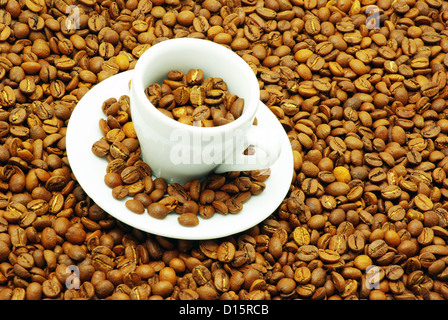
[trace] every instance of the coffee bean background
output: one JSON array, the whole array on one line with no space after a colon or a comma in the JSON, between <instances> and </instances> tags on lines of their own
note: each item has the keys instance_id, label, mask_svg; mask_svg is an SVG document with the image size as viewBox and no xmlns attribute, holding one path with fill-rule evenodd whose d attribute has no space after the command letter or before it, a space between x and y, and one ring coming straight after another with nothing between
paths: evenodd
<instances>
[{"instance_id":1,"label":"coffee bean background","mask_svg":"<svg viewBox=\"0 0 448 320\"><path fill-rule=\"evenodd\" d=\"M0 0L0 299L12 300L67 299L223 299L389 299L448 299L448 204L448 123L447 94L448 41L447 36L448 2L440 0L209 0L200 1L183 0ZM196 37L222 44L239 54L251 67L259 80L261 92L260 98L276 116L290 138L294 161L294 174L290 190L279 208L265 221L241 234L205 241L189 241L163 238L127 227L107 214L87 196L72 174L65 150L65 135L70 116L78 101L97 83L120 72L132 69L144 50L161 41L177 37ZM79 272L79 278L70 277L75 266Z\"/></svg>"}]
</instances>

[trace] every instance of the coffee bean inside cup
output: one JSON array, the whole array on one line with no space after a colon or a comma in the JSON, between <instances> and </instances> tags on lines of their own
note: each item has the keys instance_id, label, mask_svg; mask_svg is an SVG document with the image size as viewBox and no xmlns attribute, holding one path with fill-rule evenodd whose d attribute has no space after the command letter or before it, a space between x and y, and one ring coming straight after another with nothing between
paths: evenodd
<instances>
[{"instance_id":1,"label":"coffee bean inside cup","mask_svg":"<svg viewBox=\"0 0 448 320\"><path fill-rule=\"evenodd\" d=\"M151 84L146 88L145 93L151 103L160 111L167 116L184 124L201 127L212 127L224 125L229 123L240 117L244 108L244 99L240 98L236 95L229 92L227 84L222 78L216 77L204 77L204 72L200 69L190 69L186 74L177 70L171 70L161 84L157 83Z\"/></svg>"}]
</instances>

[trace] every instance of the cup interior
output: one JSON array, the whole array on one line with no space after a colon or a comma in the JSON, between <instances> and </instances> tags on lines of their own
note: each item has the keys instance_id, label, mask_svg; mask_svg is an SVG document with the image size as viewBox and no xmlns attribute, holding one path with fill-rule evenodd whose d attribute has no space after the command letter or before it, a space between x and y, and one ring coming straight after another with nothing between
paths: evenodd
<instances>
[{"instance_id":1,"label":"cup interior","mask_svg":"<svg viewBox=\"0 0 448 320\"><path fill-rule=\"evenodd\" d=\"M186 126L163 115L149 102L144 91L150 85L156 83L162 83L169 71L178 70L186 73L191 69L202 69L205 77L220 77L226 82L229 92L244 99L244 107L242 115L234 121L224 126L237 126L241 123L253 119L259 102L259 86L255 75L247 63L233 51L223 46L207 40L186 38L167 40L157 44L147 50L139 59L136 65L131 87L132 97L137 101L132 101L139 108L143 108L154 116L159 117L161 121L168 121L173 126L179 125ZM206 128L215 129L220 127ZM189 127L198 129L197 127Z\"/></svg>"}]
</instances>

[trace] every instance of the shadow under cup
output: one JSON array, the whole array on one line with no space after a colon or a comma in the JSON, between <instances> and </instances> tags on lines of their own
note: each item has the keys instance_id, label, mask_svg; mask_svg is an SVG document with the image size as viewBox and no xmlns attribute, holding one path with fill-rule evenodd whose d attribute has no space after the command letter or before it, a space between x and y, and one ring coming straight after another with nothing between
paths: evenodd
<instances>
[{"instance_id":1,"label":"shadow under cup","mask_svg":"<svg viewBox=\"0 0 448 320\"><path fill-rule=\"evenodd\" d=\"M239 153L244 151L248 142L246 136L252 125L259 103L259 88L257 79L252 70L243 59L226 47L207 40L195 39L170 39L157 44L147 50L139 59L136 65L130 91L131 109L132 120L142 149L142 158L152 168L154 176L163 178L170 182L184 183L191 180L204 177L213 171L220 165L225 163L229 169L233 164L237 165ZM156 83L161 84L171 70L178 70L186 73L191 69L201 69L204 73L204 78L211 77L220 77L226 82L229 92L244 99L244 107L242 115L237 119L226 125L207 128L196 127L183 124L164 115L151 104L145 94L145 89L150 85ZM249 165L246 170L252 170ZM240 165L237 171L242 170Z\"/></svg>"}]
</instances>

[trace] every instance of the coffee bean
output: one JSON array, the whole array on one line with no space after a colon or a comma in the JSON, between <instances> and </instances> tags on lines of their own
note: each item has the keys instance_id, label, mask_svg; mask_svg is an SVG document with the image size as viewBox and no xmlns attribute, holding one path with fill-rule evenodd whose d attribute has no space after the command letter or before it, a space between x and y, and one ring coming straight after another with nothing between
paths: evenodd
<instances>
[{"instance_id":1,"label":"coffee bean","mask_svg":"<svg viewBox=\"0 0 448 320\"><path fill-rule=\"evenodd\" d=\"M229 242L224 242L219 245L217 253L217 259L222 262L226 263L231 262L234 258L236 249L233 243Z\"/></svg>"},{"instance_id":2,"label":"coffee bean","mask_svg":"<svg viewBox=\"0 0 448 320\"><path fill-rule=\"evenodd\" d=\"M319 252L317 247L313 245L304 245L300 247L299 246L298 255L299 259L303 261L311 261L319 256Z\"/></svg>"},{"instance_id":3,"label":"coffee bean","mask_svg":"<svg viewBox=\"0 0 448 320\"><path fill-rule=\"evenodd\" d=\"M126 205L127 208L133 212L139 214L143 214L145 210L145 208L142 202L141 202L137 200L133 199L131 200L127 200L125 205Z\"/></svg>"},{"instance_id":4,"label":"coffee bean","mask_svg":"<svg viewBox=\"0 0 448 320\"><path fill-rule=\"evenodd\" d=\"M310 236L310 235L306 228L302 227L297 227L294 231L293 233L295 242L300 246L309 244L311 239Z\"/></svg>"},{"instance_id":5,"label":"coffee bean","mask_svg":"<svg viewBox=\"0 0 448 320\"><path fill-rule=\"evenodd\" d=\"M51 298L56 298L60 293L60 289L59 285L56 281L52 280L45 280L42 284L42 292L46 297Z\"/></svg>"},{"instance_id":6,"label":"coffee bean","mask_svg":"<svg viewBox=\"0 0 448 320\"><path fill-rule=\"evenodd\" d=\"M118 185L114 187L113 186L112 193L113 197L118 200L120 200L126 198L129 194L129 189L122 185Z\"/></svg>"},{"instance_id":7,"label":"coffee bean","mask_svg":"<svg viewBox=\"0 0 448 320\"><path fill-rule=\"evenodd\" d=\"M319 257L323 262L328 263L335 263L339 261L340 257L340 256L336 251L329 249L319 249Z\"/></svg>"},{"instance_id":8,"label":"coffee bean","mask_svg":"<svg viewBox=\"0 0 448 320\"><path fill-rule=\"evenodd\" d=\"M306 267L301 267L297 269L296 269L294 273L294 280L300 284L304 284L308 283L311 279L311 271Z\"/></svg>"},{"instance_id":9,"label":"coffee bean","mask_svg":"<svg viewBox=\"0 0 448 320\"><path fill-rule=\"evenodd\" d=\"M199 220L196 214L187 212L186 213L182 213L178 218L180 224L184 226L195 226L199 224Z\"/></svg>"},{"instance_id":10,"label":"coffee bean","mask_svg":"<svg viewBox=\"0 0 448 320\"><path fill-rule=\"evenodd\" d=\"M368 247L368 249L367 254L372 258L378 258L382 256L386 253L387 249L387 245L384 240L374 240Z\"/></svg>"},{"instance_id":11,"label":"coffee bean","mask_svg":"<svg viewBox=\"0 0 448 320\"><path fill-rule=\"evenodd\" d=\"M151 216L158 219L162 219L166 217L169 212L168 208L164 205L160 203L153 203L149 205L147 209L150 216Z\"/></svg>"}]
</instances>

